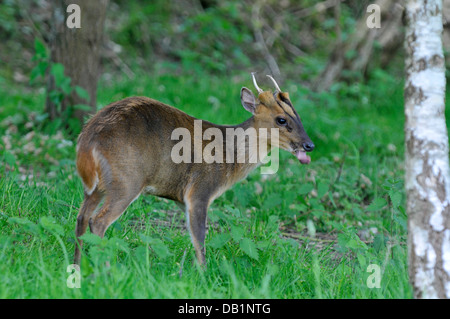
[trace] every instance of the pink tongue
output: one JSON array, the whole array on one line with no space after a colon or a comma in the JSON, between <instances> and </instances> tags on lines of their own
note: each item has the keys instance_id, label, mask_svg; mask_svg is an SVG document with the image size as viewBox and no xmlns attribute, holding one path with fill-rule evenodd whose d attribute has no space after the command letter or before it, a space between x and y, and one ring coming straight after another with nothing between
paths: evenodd
<instances>
[{"instance_id":1,"label":"pink tongue","mask_svg":"<svg viewBox=\"0 0 450 319\"><path fill-rule=\"evenodd\" d=\"M297 151L296 155L299 161L303 164L309 164L311 162L311 158L305 153L307 152L301 151Z\"/></svg>"}]
</instances>

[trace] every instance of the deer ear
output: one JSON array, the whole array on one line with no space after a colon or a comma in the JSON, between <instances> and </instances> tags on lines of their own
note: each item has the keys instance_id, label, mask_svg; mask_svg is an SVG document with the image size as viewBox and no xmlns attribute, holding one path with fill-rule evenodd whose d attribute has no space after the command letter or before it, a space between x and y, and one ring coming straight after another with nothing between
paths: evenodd
<instances>
[{"instance_id":1,"label":"deer ear","mask_svg":"<svg viewBox=\"0 0 450 319\"><path fill-rule=\"evenodd\" d=\"M251 90L245 87L244 86L241 90L241 102L243 107L248 111L253 114L254 114L256 106L256 101L254 96Z\"/></svg>"}]
</instances>

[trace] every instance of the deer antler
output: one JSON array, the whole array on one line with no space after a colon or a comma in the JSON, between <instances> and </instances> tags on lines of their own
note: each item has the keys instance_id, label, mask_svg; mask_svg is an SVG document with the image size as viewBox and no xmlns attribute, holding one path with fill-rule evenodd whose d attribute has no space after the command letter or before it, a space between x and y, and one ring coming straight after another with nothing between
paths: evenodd
<instances>
[{"instance_id":1,"label":"deer antler","mask_svg":"<svg viewBox=\"0 0 450 319\"><path fill-rule=\"evenodd\" d=\"M274 78L270 75L267 75L267 77L268 77L272 80L274 84L276 89L280 92L282 92Z\"/></svg>"},{"instance_id":2,"label":"deer antler","mask_svg":"<svg viewBox=\"0 0 450 319\"><path fill-rule=\"evenodd\" d=\"M258 92L258 93L262 93L263 91L257 84L255 77L255 72L250 73L252 74L252 77L254 85Z\"/></svg>"}]
</instances>

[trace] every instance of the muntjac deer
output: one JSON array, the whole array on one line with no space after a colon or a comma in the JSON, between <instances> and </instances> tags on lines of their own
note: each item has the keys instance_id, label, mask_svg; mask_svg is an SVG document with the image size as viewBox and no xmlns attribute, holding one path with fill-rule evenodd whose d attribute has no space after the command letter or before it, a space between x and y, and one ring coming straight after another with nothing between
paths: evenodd
<instances>
[{"instance_id":1,"label":"muntjac deer","mask_svg":"<svg viewBox=\"0 0 450 319\"><path fill-rule=\"evenodd\" d=\"M259 88L255 78L252 74L254 84L258 92L258 98L246 87L241 88L241 102L244 108L253 115L241 124L234 126L217 125L206 121L201 122L200 138L207 138L207 132L216 131L215 141L222 141L223 145L214 150L214 161L199 158L195 154L198 150L200 155L208 147L198 143L195 130L198 120L177 109L147 97L132 97L110 104L98 112L84 127L78 139L76 161L78 173L84 185L84 201L77 217L76 232L78 243L75 248L74 262L80 264L82 241L79 237L83 235L89 224L91 232L103 238L107 229L142 192L174 200L186 213L187 225L199 264L205 264L205 241L207 209L213 201L234 184L248 175L251 170L257 167L272 148L277 147L295 155L302 164L309 164L312 159L305 153L314 150L314 145L306 133L299 117L290 100L287 92L282 92L275 80L269 75L276 89L273 93ZM174 138L174 132L178 129L191 134L183 151L188 152L182 161L174 159L178 142ZM234 129L248 133L253 128L259 139L250 140L249 133L244 139L234 138L218 139L217 132L225 134ZM267 151L255 157L250 150L252 143ZM237 160L237 153L242 150L247 151L241 160ZM104 202L96 215L97 207L103 198ZM192 153L196 159L190 161Z\"/></svg>"}]
</instances>

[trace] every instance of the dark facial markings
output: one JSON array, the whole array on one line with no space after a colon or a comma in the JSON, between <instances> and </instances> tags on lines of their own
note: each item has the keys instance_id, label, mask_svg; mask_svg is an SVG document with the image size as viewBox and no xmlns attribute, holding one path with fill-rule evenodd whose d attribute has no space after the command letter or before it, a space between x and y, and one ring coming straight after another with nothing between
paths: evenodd
<instances>
[{"instance_id":1,"label":"dark facial markings","mask_svg":"<svg viewBox=\"0 0 450 319\"><path fill-rule=\"evenodd\" d=\"M278 95L282 101L283 102L290 107L292 112L295 116L294 118L289 112L286 111L286 110L276 97L275 93L274 96L274 98L279 106L281 107L285 114L286 114L297 124L301 124L300 118L295 110L289 100L285 99L281 94Z\"/></svg>"}]
</instances>

